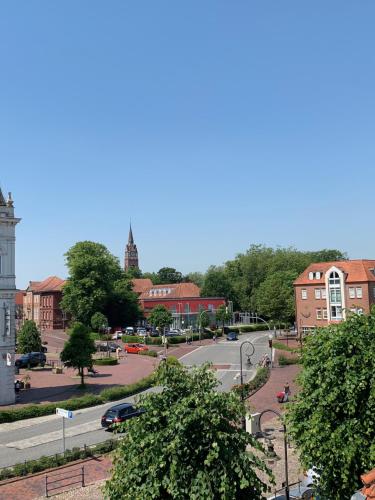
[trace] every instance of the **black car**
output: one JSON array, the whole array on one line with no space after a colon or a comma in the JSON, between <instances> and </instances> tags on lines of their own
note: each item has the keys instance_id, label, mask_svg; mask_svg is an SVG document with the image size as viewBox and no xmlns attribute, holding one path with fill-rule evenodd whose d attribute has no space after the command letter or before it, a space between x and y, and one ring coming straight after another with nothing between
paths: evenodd
<instances>
[{"instance_id":1,"label":"black car","mask_svg":"<svg viewBox=\"0 0 375 500\"><path fill-rule=\"evenodd\" d=\"M15 361L15 367L20 368L35 367L39 365L43 367L45 366L46 361L46 357L44 353L42 352L30 352L32 353L23 354L20 358Z\"/></svg>"},{"instance_id":2,"label":"black car","mask_svg":"<svg viewBox=\"0 0 375 500\"><path fill-rule=\"evenodd\" d=\"M233 332L229 332L227 336L227 340L230 341L234 341L238 340L238 336L236 332L232 331Z\"/></svg>"},{"instance_id":3,"label":"black car","mask_svg":"<svg viewBox=\"0 0 375 500\"><path fill-rule=\"evenodd\" d=\"M116 351L118 347L121 351L122 349L118 344L113 342L109 342L107 346L107 342L102 342L96 345L97 352L107 352L108 350L111 352L116 352Z\"/></svg>"},{"instance_id":4,"label":"black car","mask_svg":"<svg viewBox=\"0 0 375 500\"><path fill-rule=\"evenodd\" d=\"M101 419L101 423L102 427L111 430L112 425L123 422L127 420L138 416L146 411L142 408L136 408L131 404L127 403L123 403L114 406L108 409Z\"/></svg>"}]
</instances>

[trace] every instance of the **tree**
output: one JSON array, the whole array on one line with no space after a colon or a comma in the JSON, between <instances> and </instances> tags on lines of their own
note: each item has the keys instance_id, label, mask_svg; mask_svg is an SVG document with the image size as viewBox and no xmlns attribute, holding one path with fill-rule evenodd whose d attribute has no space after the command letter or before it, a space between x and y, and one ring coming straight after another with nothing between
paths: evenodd
<instances>
[{"instance_id":1,"label":"tree","mask_svg":"<svg viewBox=\"0 0 375 500\"><path fill-rule=\"evenodd\" d=\"M108 327L108 320L106 316L100 312L97 312L92 316L91 321L91 325L94 331L98 332Z\"/></svg>"},{"instance_id":2,"label":"tree","mask_svg":"<svg viewBox=\"0 0 375 500\"><path fill-rule=\"evenodd\" d=\"M88 241L84 241L75 244L66 254L66 260L69 271L69 277L66 284L63 288L63 298L61 303L63 310L70 313L74 320L90 325L92 316L97 312L101 312L108 317L110 324L118 325L123 323L117 323L120 309L137 311L137 298L131 291L130 280L121 268L118 259L109 252L104 245Z\"/></svg>"},{"instance_id":3,"label":"tree","mask_svg":"<svg viewBox=\"0 0 375 500\"><path fill-rule=\"evenodd\" d=\"M171 365L163 362L158 372L158 383L164 391L143 396L141 402L145 414L122 425L124 433L115 454L112 476L105 486L105 492L110 500L143 498L183 500L189 498L198 500L225 499L262 499L267 487L258 476L260 471L269 476L269 471L263 461L257 456L261 447L252 435L246 432L238 425L245 410L238 396L233 392L216 392L218 383L213 372L205 366L188 370L179 364Z\"/></svg>"},{"instance_id":4,"label":"tree","mask_svg":"<svg viewBox=\"0 0 375 500\"><path fill-rule=\"evenodd\" d=\"M223 297L230 300L234 300L234 294L232 286L229 280L223 267L211 266L207 271L204 279L204 283L201 292L201 297Z\"/></svg>"},{"instance_id":5,"label":"tree","mask_svg":"<svg viewBox=\"0 0 375 500\"><path fill-rule=\"evenodd\" d=\"M271 274L261 283L254 294L256 309L259 314L263 316L284 322L289 322L293 321L295 310L295 304L293 283L297 276L297 272L286 270L288 271L278 271Z\"/></svg>"},{"instance_id":6,"label":"tree","mask_svg":"<svg viewBox=\"0 0 375 500\"><path fill-rule=\"evenodd\" d=\"M172 323L172 316L171 312L162 305L157 305L159 306L154 307L151 312L148 318L149 323L162 330L167 327Z\"/></svg>"},{"instance_id":7,"label":"tree","mask_svg":"<svg viewBox=\"0 0 375 500\"><path fill-rule=\"evenodd\" d=\"M204 283L204 274L200 272L191 272L184 276L183 279L184 282L190 282L195 283L201 289Z\"/></svg>"},{"instance_id":8,"label":"tree","mask_svg":"<svg viewBox=\"0 0 375 500\"><path fill-rule=\"evenodd\" d=\"M158 283L158 277L157 273L153 272L143 272L141 278L146 279L150 279L151 281L154 285Z\"/></svg>"},{"instance_id":9,"label":"tree","mask_svg":"<svg viewBox=\"0 0 375 500\"><path fill-rule=\"evenodd\" d=\"M81 323L75 322L69 332L69 337L67 342L65 343L64 348L60 355L60 358L63 363L78 370L78 372L81 378L81 385L84 386L84 368L88 368L92 367L92 356L96 351L94 342L90 336L90 329Z\"/></svg>"},{"instance_id":10,"label":"tree","mask_svg":"<svg viewBox=\"0 0 375 500\"><path fill-rule=\"evenodd\" d=\"M199 324L197 325L202 328L204 328L203 329L208 327L210 323L210 318L207 312L208 311L202 311L199 313L198 320Z\"/></svg>"},{"instance_id":11,"label":"tree","mask_svg":"<svg viewBox=\"0 0 375 500\"><path fill-rule=\"evenodd\" d=\"M232 315L231 314L228 310L228 308L224 305L220 305L216 311L216 319L217 321L222 323L223 333L224 336L224 327L226 322L230 320Z\"/></svg>"},{"instance_id":12,"label":"tree","mask_svg":"<svg viewBox=\"0 0 375 500\"><path fill-rule=\"evenodd\" d=\"M40 352L42 344L41 340L41 336L35 322L31 320L25 320L25 321L17 335L17 339L18 343L17 352L21 353Z\"/></svg>"},{"instance_id":13,"label":"tree","mask_svg":"<svg viewBox=\"0 0 375 500\"><path fill-rule=\"evenodd\" d=\"M323 498L334 500L350 498L360 483L360 475L375 467L375 310L369 316L350 314L346 321L317 330L307 337L302 357L302 372L299 378L301 390L293 404L288 408L287 419L290 434L299 448L301 461L304 467L309 468L314 467L320 475L319 486Z\"/></svg>"},{"instance_id":14,"label":"tree","mask_svg":"<svg viewBox=\"0 0 375 500\"><path fill-rule=\"evenodd\" d=\"M118 326L133 325L142 317L142 313L140 309L137 295L132 290L132 284L126 278L122 278L114 283L112 292L109 296L104 310L108 317L110 323L114 326Z\"/></svg>"},{"instance_id":15,"label":"tree","mask_svg":"<svg viewBox=\"0 0 375 500\"><path fill-rule=\"evenodd\" d=\"M178 272L176 269L168 267L163 267L158 271L157 276L157 283L154 284L169 284L178 283L182 282L182 273Z\"/></svg>"}]
</instances>

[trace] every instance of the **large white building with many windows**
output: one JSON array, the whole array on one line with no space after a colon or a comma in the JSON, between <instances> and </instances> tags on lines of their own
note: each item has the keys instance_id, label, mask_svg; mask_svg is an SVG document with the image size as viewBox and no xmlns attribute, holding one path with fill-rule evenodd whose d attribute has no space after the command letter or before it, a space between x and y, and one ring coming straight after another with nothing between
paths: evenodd
<instances>
[{"instance_id":1,"label":"large white building with many windows","mask_svg":"<svg viewBox=\"0 0 375 500\"><path fill-rule=\"evenodd\" d=\"M15 218L12 198L10 192L6 201L0 189L0 405L11 404L15 402L14 378L15 372L14 362L15 360L15 297L16 293L15 278L15 228L20 219Z\"/></svg>"},{"instance_id":2,"label":"large white building with many windows","mask_svg":"<svg viewBox=\"0 0 375 500\"><path fill-rule=\"evenodd\" d=\"M296 307L296 322L299 333L306 333L314 328L344 320L349 312L354 312L360 314L369 313L371 306L375 304L375 260L347 260L347 261L315 263L310 265L294 282Z\"/></svg>"}]
</instances>

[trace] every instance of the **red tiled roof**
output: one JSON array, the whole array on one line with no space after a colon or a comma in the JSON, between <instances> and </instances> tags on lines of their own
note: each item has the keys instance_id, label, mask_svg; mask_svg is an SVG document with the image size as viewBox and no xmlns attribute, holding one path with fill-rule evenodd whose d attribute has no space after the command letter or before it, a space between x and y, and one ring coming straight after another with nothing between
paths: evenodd
<instances>
[{"instance_id":1,"label":"red tiled roof","mask_svg":"<svg viewBox=\"0 0 375 500\"><path fill-rule=\"evenodd\" d=\"M346 261L327 262L319 263L314 263L308 266L305 270L294 282L295 285L304 285L325 284L325 274L331 267L335 266L346 274L346 283L366 282L370 281L375 283L375 275L373 270L375 269L375 260L350 260ZM320 279L309 279L309 272L320 272L321 274Z\"/></svg>"},{"instance_id":2,"label":"red tiled roof","mask_svg":"<svg viewBox=\"0 0 375 500\"><path fill-rule=\"evenodd\" d=\"M141 293L140 299L144 300L151 299L174 298L189 298L200 297L200 289L196 284L192 283L180 283L176 284L170 284L154 285L150 287ZM161 291L158 293L159 289Z\"/></svg>"},{"instance_id":3,"label":"red tiled roof","mask_svg":"<svg viewBox=\"0 0 375 500\"><path fill-rule=\"evenodd\" d=\"M27 291L33 291L38 287L41 282L39 281L30 281L28 286Z\"/></svg>"},{"instance_id":4,"label":"red tiled roof","mask_svg":"<svg viewBox=\"0 0 375 500\"><path fill-rule=\"evenodd\" d=\"M50 276L43 281L38 284L33 291L41 293L42 292L46 292L61 291L62 287L66 282L66 280L64 280L56 276Z\"/></svg>"},{"instance_id":5,"label":"red tiled roof","mask_svg":"<svg viewBox=\"0 0 375 500\"><path fill-rule=\"evenodd\" d=\"M133 279L132 281L133 287L133 291L136 293L140 294L153 286L151 279L147 278L148 279Z\"/></svg>"}]
</instances>

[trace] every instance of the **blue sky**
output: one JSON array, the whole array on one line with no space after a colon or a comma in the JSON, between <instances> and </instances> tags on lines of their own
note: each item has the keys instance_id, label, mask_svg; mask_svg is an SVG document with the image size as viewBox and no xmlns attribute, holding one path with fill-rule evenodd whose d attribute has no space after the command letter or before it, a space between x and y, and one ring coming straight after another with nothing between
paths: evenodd
<instances>
[{"instance_id":1,"label":"blue sky","mask_svg":"<svg viewBox=\"0 0 375 500\"><path fill-rule=\"evenodd\" d=\"M347 251L352 258L375 258L375 234L373 230L375 80L374 28L375 3L370 0L358 2L332 2L207 1L70 1L23 1L2 3L0 21L0 182L4 192L13 191L17 215L23 218L17 230L17 286L24 287L28 281L54 274L66 277L63 254L74 242L87 239L101 242L122 259L131 217L142 269L150 271L169 265L185 272L205 269L211 264L219 264L242 252L252 243L272 245L293 245L301 249L338 248Z\"/></svg>"}]
</instances>

